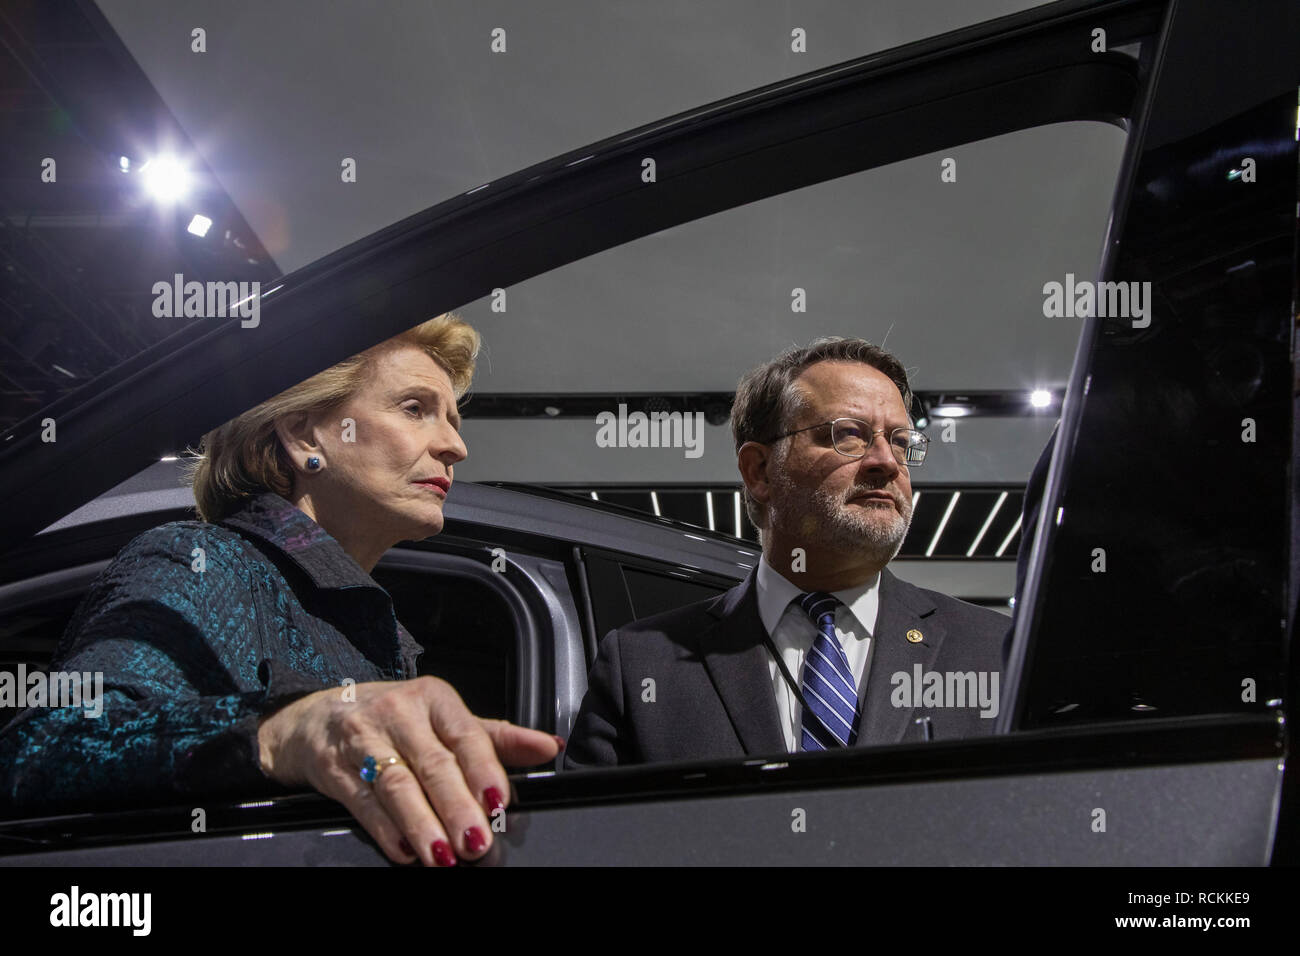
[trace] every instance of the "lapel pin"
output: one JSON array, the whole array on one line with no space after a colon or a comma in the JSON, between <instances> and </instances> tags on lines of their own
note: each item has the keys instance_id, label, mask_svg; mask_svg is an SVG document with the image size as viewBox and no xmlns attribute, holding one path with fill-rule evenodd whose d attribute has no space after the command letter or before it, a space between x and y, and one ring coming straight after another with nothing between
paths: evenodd
<instances>
[{"instance_id":1,"label":"lapel pin","mask_svg":"<svg viewBox=\"0 0 1300 956\"><path fill-rule=\"evenodd\" d=\"M906 634L906 638L909 642L914 644L919 643L923 640L923 635L921 631L917 629L909 629Z\"/></svg>"}]
</instances>

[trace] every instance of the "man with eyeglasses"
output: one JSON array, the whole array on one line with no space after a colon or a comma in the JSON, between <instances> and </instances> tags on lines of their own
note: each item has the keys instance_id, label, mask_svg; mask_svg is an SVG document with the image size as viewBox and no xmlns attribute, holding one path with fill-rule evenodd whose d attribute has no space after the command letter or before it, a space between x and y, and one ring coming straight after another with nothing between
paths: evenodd
<instances>
[{"instance_id":1,"label":"man with eyeglasses","mask_svg":"<svg viewBox=\"0 0 1300 956\"><path fill-rule=\"evenodd\" d=\"M762 559L744 582L714 598L634 622L604 636L566 752L566 767L577 767L807 751L975 736L993 732L1007 617L897 579L885 566L897 555L913 515L910 469L923 464L929 439L912 427L907 375L895 356L862 340L831 338L788 352L746 374L738 388L730 419L748 514L761 535Z\"/></svg>"}]
</instances>

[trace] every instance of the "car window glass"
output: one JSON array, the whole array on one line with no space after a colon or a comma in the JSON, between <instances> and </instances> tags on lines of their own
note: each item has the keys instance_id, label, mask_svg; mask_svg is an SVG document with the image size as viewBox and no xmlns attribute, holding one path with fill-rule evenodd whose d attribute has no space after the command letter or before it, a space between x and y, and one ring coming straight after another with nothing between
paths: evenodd
<instances>
[{"instance_id":1,"label":"car window glass","mask_svg":"<svg viewBox=\"0 0 1300 956\"><path fill-rule=\"evenodd\" d=\"M1202 129L1165 145L1139 163L1115 274L1143 276L1147 311L1138 317L1103 313L1103 333L1090 343L1085 394L1059 497L1046 503L1042 532L1051 541L1037 588L1020 727L1031 729L1107 721L1267 712L1281 705L1285 687L1288 556L1293 534L1284 517L1295 491L1291 416L1296 395L1293 356L1296 268L1294 234L1296 96L1291 89ZM1222 162L1243 141L1255 142L1264 171L1255 182L1254 160ZM1216 223L1213 229L1187 230L1187 221Z\"/></svg>"},{"instance_id":2,"label":"car window glass","mask_svg":"<svg viewBox=\"0 0 1300 956\"><path fill-rule=\"evenodd\" d=\"M513 618L499 593L479 582L451 575L400 570L377 566L372 576L392 595L396 617L425 650L418 663L418 673L445 679L455 688L471 711L484 718L514 719L517 673Z\"/></svg>"},{"instance_id":3,"label":"car window glass","mask_svg":"<svg viewBox=\"0 0 1300 956\"><path fill-rule=\"evenodd\" d=\"M717 595L725 589L725 585L711 579L703 579L667 566L651 568L596 554L587 554L585 561L598 639L633 620L676 608Z\"/></svg>"},{"instance_id":4,"label":"car window glass","mask_svg":"<svg viewBox=\"0 0 1300 956\"><path fill-rule=\"evenodd\" d=\"M392 595L396 616L425 650L419 661L419 674L432 674L450 682L475 713L485 717L513 719L516 684L514 623L501 596L485 585L465 579L380 567L372 575ZM47 671L53 651L82 598L81 592L27 605L20 611L0 617L0 672L32 674ZM22 708L0 705L0 727Z\"/></svg>"},{"instance_id":5,"label":"car window glass","mask_svg":"<svg viewBox=\"0 0 1300 956\"><path fill-rule=\"evenodd\" d=\"M670 573L658 573L624 566L623 573L632 597L635 617L640 618L681 607L686 604L712 597L721 592L719 588L694 582Z\"/></svg>"}]
</instances>

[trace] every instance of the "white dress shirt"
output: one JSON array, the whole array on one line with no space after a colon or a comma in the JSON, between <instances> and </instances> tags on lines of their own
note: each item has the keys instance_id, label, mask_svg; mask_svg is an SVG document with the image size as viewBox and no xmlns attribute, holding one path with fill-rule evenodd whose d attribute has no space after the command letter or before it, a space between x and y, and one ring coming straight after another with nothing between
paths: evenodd
<instances>
[{"instance_id":1,"label":"white dress shirt","mask_svg":"<svg viewBox=\"0 0 1300 956\"><path fill-rule=\"evenodd\" d=\"M802 686L802 669L805 656L809 653L818 633L812 621L800 607L789 603L804 592L770 566L764 555L760 560L756 576L757 598L762 623L779 652L791 676ZM842 602L835 615L834 624L836 632L854 677L860 701L867 682L870 663L871 639L878 617L880 575L878 571L871 580L859 586L831 593ZM797 697L782 675L776 661L769 653L769 667L780 720L789 752L797 752L801 738L802 709Z\"/></svg>"}]
</instances>

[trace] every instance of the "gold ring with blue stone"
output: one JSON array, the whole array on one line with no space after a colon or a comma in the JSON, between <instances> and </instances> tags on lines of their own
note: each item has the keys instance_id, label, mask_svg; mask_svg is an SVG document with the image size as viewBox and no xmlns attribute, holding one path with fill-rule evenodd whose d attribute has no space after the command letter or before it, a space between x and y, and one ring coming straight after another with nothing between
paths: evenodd
<instances>
[{"instance_id":1,"label":"gold ring with blue stone","mask_svg":"<svg viewBox=\"0 0 1300 956\"><path fill-rule=\"evenodd\" d=\"M367 755L364 759L360 771L360 776L363 781L373 784L384 770L395 765L407 766L400 757L392 756L378 761L373 756Z\"/></svg>"}]
</instances>

